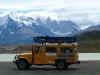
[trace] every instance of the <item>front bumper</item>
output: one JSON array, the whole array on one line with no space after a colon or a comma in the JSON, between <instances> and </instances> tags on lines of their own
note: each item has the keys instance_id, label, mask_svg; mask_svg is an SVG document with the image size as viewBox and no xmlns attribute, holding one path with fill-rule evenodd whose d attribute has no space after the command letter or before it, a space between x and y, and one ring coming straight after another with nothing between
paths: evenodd
<instances>
[{"instance_id":1,"label":"front bumper","mask_svg":"<svg viewBox=\"0 0 100 75\"><path fill-rule=\"evenodd\" d=\"M19 60L14 59L12 62L15 63Z\"/></svg>"},{"instance_id":2,"label":"front bumper","mask_svg":"<svg viewBox=\"0 0 100 75\"><path fill-rule=\"evenodd\" d=\"M12 62L15 63L17 63L19 59L19 55L16 55Z\"/></svg>"},{"instance_id":3,"label":"front bumper","mask_svg":"<svg viewBox=\"0 0 100 75\"><path fill-rule=\"evenodd\" d=\"M18 58L14 58L12 62L13 63L18 63L19 61L19 59Z\"/></svg>"},{"instance_id":4,"label":"front bumper","mask_svg":"<svg viewBox=\"0 0 100 75\"><path fill-rule=\"evenodd\" d=\"M16 63L15 64L19 63L19 60L13 60L12 63Z\"/></svg>"}]
</instances>

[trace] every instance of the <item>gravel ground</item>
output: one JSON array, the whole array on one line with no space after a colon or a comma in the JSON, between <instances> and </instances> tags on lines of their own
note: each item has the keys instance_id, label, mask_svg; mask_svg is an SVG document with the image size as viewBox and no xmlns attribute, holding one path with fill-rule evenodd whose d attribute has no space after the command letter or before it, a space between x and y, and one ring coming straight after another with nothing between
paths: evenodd
<instances>
[{"instance_id":1,"label":"gravel ground","mask_svg":"<svg viewBox=\"0 0 100 75\"><path fill-rule=\"evenodd\" d=\"M28 70L21 71L16 68L16 65L10 62L0 62L0 75L100 75L100 61L83 61L85 62L81 62L79 65L73 64L75 65L70 66L68 70L61 70L63 71L56 70L56 68L52 66L46 66L48 65L44 66L33 66Z\"/></svg>"}]
</instances>

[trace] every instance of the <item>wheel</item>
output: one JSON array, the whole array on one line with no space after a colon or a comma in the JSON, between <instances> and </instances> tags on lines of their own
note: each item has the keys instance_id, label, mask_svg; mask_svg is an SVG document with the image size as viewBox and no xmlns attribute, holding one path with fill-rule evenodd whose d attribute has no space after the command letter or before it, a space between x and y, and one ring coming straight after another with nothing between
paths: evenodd
<instances>
[{"instance_id":1,"label":"wheel","mask_svg":"<svg viewBox=\"0 0 100 75\"><path fill-rule=\"evenodd\" d=\"M66 68L65 65L64 61L60 60L61 61L57 61L56 64L56 68L59 70L64 70Z\"/></svg>"},{"instance_id":2,"label":"wheel","mask_svg":"<svg viewBox=\"0 0 100 75\"><path fill-rule=\"evenodd\" d=\"M65 69L68 69L69 64L65 63Z\"/></svg>"},{"instance_id":3,"label":"wheel","mask_svg":"<svg viewBox=\"0 0 100 75\"><path fill-rule=\"evenodd\" d=\"M18 59L18 63L16 63L18 69L20 70L24 70L29 69L30 66L28 62L24 59L20 59L19 61Z\"/></svg>"}]
</instances>

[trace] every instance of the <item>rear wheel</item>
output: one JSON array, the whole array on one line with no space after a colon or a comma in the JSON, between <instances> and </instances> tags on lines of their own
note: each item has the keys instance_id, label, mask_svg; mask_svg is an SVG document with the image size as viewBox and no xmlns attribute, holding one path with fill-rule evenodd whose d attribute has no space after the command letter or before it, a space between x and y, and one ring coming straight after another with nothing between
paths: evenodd
<instances>
[{"instance_id":1,"label":"rear wheel","mask_svg":"<svg viewBox=\"0 0 100 75\"><path fill-rule=\"evenodd\" d=\"M67 63L65 63L65 69L68 69L69 64Z\"/></svg>"},{"instance_id":2,"label":"rear wheel","mask_svg":"<svg viewBox=\"0 0 100 75\"><path fill-rule=\"evenodd\" d=\"M66 67L64 61L57 61L56 63L56 67L58 70L62 70L66 69Z\"/></svg>"},{"instance_id":3,"label":"rear wheel","mask_svg":"<svg viewBox=\"0 0 100 75\"><path fill-rule=\"evenodd\" d=\"M18 60L18 63L16 63L18 69L20 70L24 70L29 69L30 65L25 59L22 59Z\"/></svg>"}]
</instances>

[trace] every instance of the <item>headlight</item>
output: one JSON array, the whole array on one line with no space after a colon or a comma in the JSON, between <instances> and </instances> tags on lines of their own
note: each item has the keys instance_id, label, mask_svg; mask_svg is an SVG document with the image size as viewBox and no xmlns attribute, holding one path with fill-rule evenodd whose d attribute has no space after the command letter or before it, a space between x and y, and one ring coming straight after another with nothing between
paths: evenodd
<instances>
[{"instance_id":1,"label":"headlight","mask_svg":"<svg viewBox=\"0 0 100 75\"><path fill-rule=\"evenodd\" d=\"M19 55L16 55L15 57L16 61L19 57Z\"/></svg>"}]
</instances>

